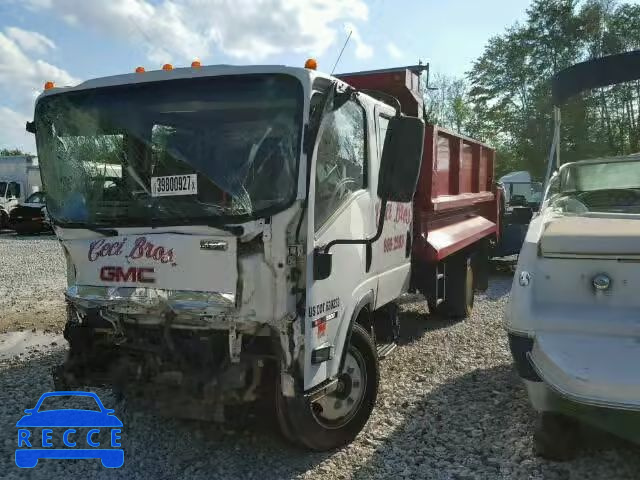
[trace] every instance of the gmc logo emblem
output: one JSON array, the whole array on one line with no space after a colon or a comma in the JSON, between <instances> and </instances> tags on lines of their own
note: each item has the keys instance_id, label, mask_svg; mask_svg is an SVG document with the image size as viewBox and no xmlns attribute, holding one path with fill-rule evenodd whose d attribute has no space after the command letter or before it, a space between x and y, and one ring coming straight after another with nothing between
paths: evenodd
<instances>
[{"instance_id":1,"label":"gmc logo emblem","mask_svg":"<svg viewBox=\"0 0 640 480\"><path fill-rule=\"evenodd\" d=\"M127 282L150 283L154 283L155 279L150 275L154 273L154 268L131 267L126 270L118 266L105 266L100 269L100 280L107 282Z\"/></svg>"}]
</instances>

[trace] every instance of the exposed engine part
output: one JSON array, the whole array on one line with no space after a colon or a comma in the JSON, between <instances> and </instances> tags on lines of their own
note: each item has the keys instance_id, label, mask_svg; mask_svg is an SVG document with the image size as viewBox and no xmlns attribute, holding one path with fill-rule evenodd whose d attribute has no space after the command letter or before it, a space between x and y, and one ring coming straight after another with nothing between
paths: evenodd
<instances>
[{"instance_id":1,"label":"exposed engine part","mask_svg":"<svg viewBox=\"0 0 640 480\"><path fill-rule=\"evenodd\" d=\"M171 314L165 316L166 320L164 326L120 322L112 312L107 320L100 309L93 309L82 313L69 305L69 319L64 334L71 347L65 363L53 370L56 389L71 389L88 385L99 386L112 386L115 392L134 403L157 409L162 413L206 420L223 421L225 405L253 402L260 396L259 390L263 385L263 371L267 364L275 364L276 358L272 348L274 340L267 336L248 336L238 332L234 325L229 331L172 329Z\"/></svg>"},{"instance_id":2,"label":"exposed engine part","mask_svg":"<svg viewBox=\"0 0 640 480\"><path fill-rule=\"evenodd\" d=\"M238 334L235 324L232 324L229 328L228 334L229 340L229 356L232 363L240 363L240 355L242 347L242 334Z\"/></svg>"}]
</instances>

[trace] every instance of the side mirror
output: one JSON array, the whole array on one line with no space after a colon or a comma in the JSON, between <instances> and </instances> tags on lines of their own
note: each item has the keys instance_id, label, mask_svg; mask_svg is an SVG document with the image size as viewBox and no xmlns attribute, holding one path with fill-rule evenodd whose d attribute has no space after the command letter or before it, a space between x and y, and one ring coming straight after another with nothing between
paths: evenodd
<instances>
[{"instance_id":1,"label":"side mirror","mask_svg":"<svg viewBox=\"0 0 640 480\"><path fill-rule=\"evenodd\" d=\"M390 119L388 126L383 149L379 173L378 186L378 195L381 199L396 202L411 202L415 193L423 156L425 128L423 120L416 117L398 116Z\"/></svg>"},{"instance_id":2,"label":"side mirror","mask_svg":"<svg viewBox=\"0 0 640 480\"><path fill-rule=\"evenodd\" d=\"M314 280L323 280L329 277L331 273L332 269L332 254L328 252L318 249L314 250L313 267L313 274Z\"/></svg>"}]
</instances>

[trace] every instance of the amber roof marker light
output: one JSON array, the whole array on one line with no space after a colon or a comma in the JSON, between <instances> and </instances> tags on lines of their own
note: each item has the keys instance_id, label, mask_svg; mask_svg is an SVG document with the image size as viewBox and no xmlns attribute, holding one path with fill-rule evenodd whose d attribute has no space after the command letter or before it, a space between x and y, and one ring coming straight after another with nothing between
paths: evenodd
<instances>
[{"instance_id":1,"label":"amber roof marker light","mask_svg":"<svg viewBox=\"0 0 640 480\"><path fill-rule=\"evenodd\" d=\"M316 59L312 58L308 58L310 59L307 59L304 65L305 68L312 70L317 70L317 63Z\"/></svg>"},{"instance_id":2,"label":"amber roof marker light","mask_svg":"<svg viewBox=\"0 0 640 480\"><path fill-rule=\"evenodd\" d=\"M54 88L55 86L54 82L50 81L46 81L44 85L44 90L49 90Z\"/></svg>"},{"instance_id":3,"label":"amber roof marker light","mask_svg":"<svg viewBox=\"0 0 640 480\"><path fill-rule=\"evenodd\" d=\"M195 59L191 64L191 67L194 68L201 68L201 61L199 59Z\"/></svg>"},{"instance_id":4,"label":"amber roof marker light","mask_svg":"<svg viewBox=\"0 0 640 480\"><path fill-rule=\"evenodd\" d=\"M162 70L166 71L170 71L174 69L173 68L172 64L168 63L167 63L162 66Z\"/></svg>"},{"instance_id":5,"label":"amber roof marker light","mask_svg":"<svg viewBox=\"0 0 640 480\"><path fill-rule=\"evenodd\" d=\"M135 73L141 74L139 73L145 73L145 68L141 66L139 66L135 69Z\"/></svg>"}]
</instances>

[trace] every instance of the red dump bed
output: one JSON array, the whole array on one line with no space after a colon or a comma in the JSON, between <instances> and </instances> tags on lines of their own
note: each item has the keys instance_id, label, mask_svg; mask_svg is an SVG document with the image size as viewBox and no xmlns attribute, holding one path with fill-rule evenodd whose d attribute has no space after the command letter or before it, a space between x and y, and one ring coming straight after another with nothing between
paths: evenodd
<instances>
[{"instance_id":1,"label":"red dump bed","mask_svg":"<svg viewBox=\"0 0 640 480\"><path fill-rule=\"evenodd\" d=\"M499 229L498 198L494 183L494 167L495 151L485 144L431 124L426 124L424 156L416 195L414 201L414 256L425 261L438 261L484 238L497 236ZM361 90L376 91L391 95L399 100L405 115L422 116L423 106L420 75L428 66L419 65L383 70L361 72L339 75L340 79ZM374 92L366 92L376 97Z\"/></svg>"}]
</instances>

